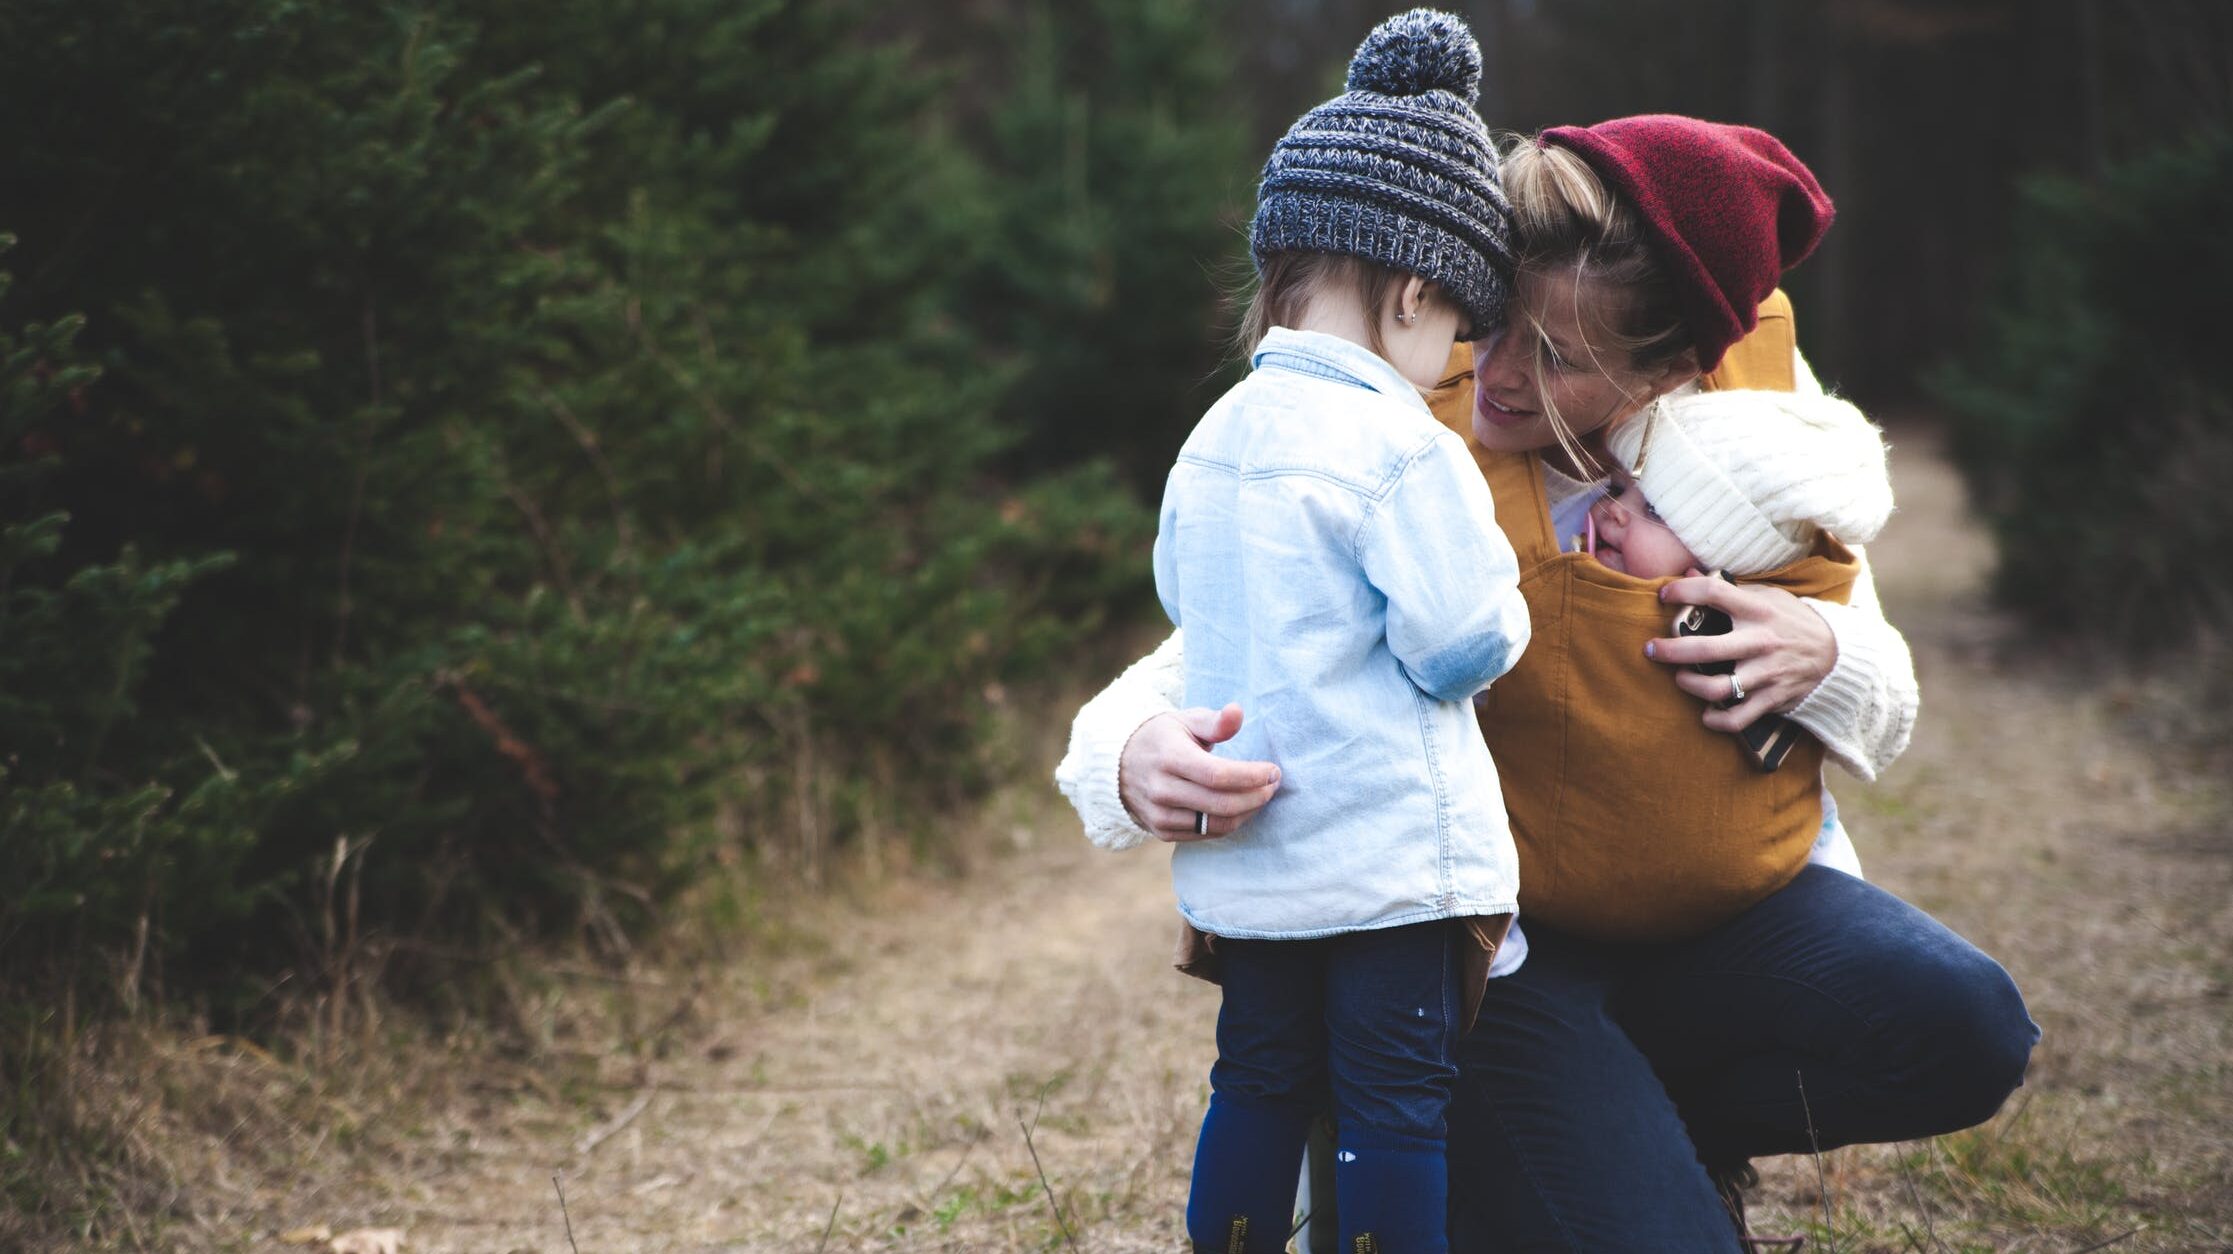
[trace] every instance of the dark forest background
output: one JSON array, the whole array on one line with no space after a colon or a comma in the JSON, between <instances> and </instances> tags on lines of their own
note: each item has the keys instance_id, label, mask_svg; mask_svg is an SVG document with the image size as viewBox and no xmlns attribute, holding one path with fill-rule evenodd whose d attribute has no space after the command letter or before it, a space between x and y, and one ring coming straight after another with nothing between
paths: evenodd
<instances>
[{"instance_id":1,"label":"dark forest background","mask_svg":"<svg viewBox=\"0 0 2233 1254\"><path fill-rule=\"evenodd\" d=\"M1021 685L1107 665L1094 651L1147 614L1148 506L1182 434L1229 378L1224 300L1245 275L1245 223L1262 154L1293 115L1334 91L1355 41L1393 6L1337 0L925 0L562 0L362 5L16 0L0 8L0 857L0 1027L12 1041L67 1012L164 1000L244 1031L270 1019L281 984L332 1001L366 988L461 998L460 959L554 938L618 961L676 910L733 927L771 893L821 880L835 860L934 849L942 819L1015 769L982 746ZM1815 167L1841 208L1826 247L1792 278L1803 344L1825 378L1877 412L1936 415L2005 537L2003 591L2039 625L2129 649L2215 648L2233 571L2192 557L2233 549L2233 382L2219 337L2233 325L2233 8L2205 0L1497 0L1461 5L1487 51L1483 116L1511 130L1661 110L1766 126Z\"/></svg>"},{"instance_id":2,"label":"dark forest background","mask_svg":"<svg viewBox=\"0 0 2233 1254\"><path fill-rule=\"evenodd\" d=\"M1642 112L1671 112L1758 126L1775 133L1812 167L1838 203L1839 219L1821 249L1790 279L1804 347L1823 378L1875 408L1922 400L1930 368L1981 343L1983 311L2011 260L2011 225L2024 179L2047 174L2091 181L2136 155L2233 122L2233 8L2203 0L2113 3L2091 0L1488 0L1458 6L1483 43L1486 65L1480 111L1491 127L1522 132ZM1346 0L1256 1L1243 21L1264 38L1244 48L1256 147L1266 147L1298 107L1326 91L1349 31L1364 29L1388 7Z\"/></svg>"}]
</instances>

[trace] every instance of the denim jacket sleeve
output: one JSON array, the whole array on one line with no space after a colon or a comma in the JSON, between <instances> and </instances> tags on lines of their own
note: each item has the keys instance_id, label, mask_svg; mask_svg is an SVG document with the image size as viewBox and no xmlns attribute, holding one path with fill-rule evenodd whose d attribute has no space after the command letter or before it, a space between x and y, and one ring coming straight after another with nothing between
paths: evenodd
<instances>
[{"instance_id":1,"label":"denim jacket sleeve","mask_svg":"<svg viewBox=\"0 0 2233 1254\"><path fill-rule=\"evenodd\" d=\"M1525 647L1530 631L1514 550L1496 522L1492 499L1482 476L1455 435L1441 430L1396 473L1395 482L1361 523L1358 549L1365 576L1386 598L1387 644L1413 683L1438 700L1459 701L1473 696L1511 668Z\"/></svg>"},{"instance_id":2,"label":"denim jacket sleeve","mask_svg":"<svg viewBox=\"0 0 2233 1254\"><path fill-rule=\"evenodd\" d=\"M1176 627L1183 627L1177 591L1179 586L1172 540L1176 533L1177 502L1167 490L1159 511L1159 526L1151 551L1151 569L1158 598L1168 620Z\"/></svg>"}]
</instances>

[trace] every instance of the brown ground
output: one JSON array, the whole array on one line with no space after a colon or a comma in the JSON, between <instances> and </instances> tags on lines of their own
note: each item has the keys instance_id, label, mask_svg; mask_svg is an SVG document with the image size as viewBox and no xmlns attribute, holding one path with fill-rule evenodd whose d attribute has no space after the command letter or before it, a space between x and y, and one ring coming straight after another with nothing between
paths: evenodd
<instances>
[{"instance_id":1,"label":"brown ground","mask_svg":"<svg viewBox=\"0 0 2233 1254\"><path fill-rule=\"evenodd\" d=\"M1209 1055L1214 993L1167 968L1172 911L1160 852L1113 857L1088 850L1050 789L1031 788L985 820L1013 850L960 879L890 883L838 904L800 907L789 934L835 938L729 964L694 988L690 971L653 972L610 990L590 981L522 998L521 1029L535 1046L511 1062L478 1038L436 1044L404 1031L382 1075L344 1095L236 1046L175 1044L149 1079L123 1087L142 1127L198 1142L158 1154L175 1177L165 1210L98 1225L120 1245L265 1249L279 1232L309 1224L401 1227L406 1251L547 1251L582 1250L1044 1250L1064 1245L1043 1181L1051 1183L1079 1251L1173 1251ZM1873 552L1892 615L1914 641L1927 701L1914 747L1880 786L1838 785L1871 875L2005 959L2046 1030L2027 1088L1986 1129L1924 1146L1876 1147L1769 1163L1754 1206L1759 1228L1817 1224L1818 1245L1851 1250L2233 1249L2233 844L2223 783L2168 759L2133 727L2156 708L2146 691L2005 662L2001 629L1977 602L1990 549L1962 512L1958 485L1922 433L1898 433L1899 515ZM281 1093L232 1122L162 1117L185 1078L228 1094ZM295 1122L281 1133L241 1135L284 1108Z\"/></svg>"}]
</instances>

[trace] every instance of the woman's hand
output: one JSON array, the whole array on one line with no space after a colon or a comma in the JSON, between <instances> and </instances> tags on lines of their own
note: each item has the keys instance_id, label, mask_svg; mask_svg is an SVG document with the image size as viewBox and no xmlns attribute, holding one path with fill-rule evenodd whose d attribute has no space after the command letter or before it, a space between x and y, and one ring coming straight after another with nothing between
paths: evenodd
<instances>
[{"instance_id":1,"label":"woman's hand","mask_svg":"<svg viewBox=\"0 0 2233 1254\"><path fill-rule=\"evenodd\" d=\"M1142 826L1164 841L1179 842L1226 835L1239 827L1274 796L1279 783L1279 770L1272 762L1223 760L1209 753L1207 747L1232 738L1242 725L1241 707L1229 704L1221 710L1194 708L1158 715L1141 724L1126 744L1119 762L1119 794L1126 808ZM1199 815L1207 814L1206 831L1199 829Z\"/></svg>"},{"instance_id":2,"label":"woman's hand","mask_svg":"<svg viewBox=\"0 0 2233 1254\"><path fill-rule=\"evenodd\" d=\"M1708 702L1702 721L1710 729L1727 733L1741 730L1766 714L1788 712L1806 698L1829 674L1837 662L1836 641L1827 623L1802 601L1779 588L1733 584L1716 577L1694 575L1673 581L1661 590L1661 600L1670 605L1705 605L1729 614L1733 629L1725 635L1659 638L1647 643L1646 652L1653 660L1675 667L1674 682L1685 691ZM1692 664L1735 661L1735 689L1730 674L1704 674L1688 669ZM1741 688L1743 700L1725 710L1719 706Z\"/></svg>"}]
</instances>

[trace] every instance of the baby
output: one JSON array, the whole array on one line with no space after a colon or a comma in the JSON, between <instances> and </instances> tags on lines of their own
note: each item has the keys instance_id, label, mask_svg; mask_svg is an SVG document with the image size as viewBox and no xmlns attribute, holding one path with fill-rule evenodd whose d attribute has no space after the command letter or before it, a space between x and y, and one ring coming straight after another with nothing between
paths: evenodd
<instances>
[{"instance_id":1,"label":"baby","mask_svg":"<svg viewBox=\"0 0 2233 1254\"><path fill-rule=\"evenodd\" d=\"M1824 820L1821 745L1795 730L1781 768L1765 774L1752 752L1700 723L1698 704L1646 655L1646 642L1666 635L1671 607L1658 599L1662 585L1693 570L1714 571L1804 597L1843 602L1861 574L1861 560L1842 543L1872 540L1890 512L1891 497L1882 436L1850 403L1817 392L1709 391L1671 396L1608 433L1604 448L1618 475L1601 500L1515 541L1569 549L1552 561L1573 566L1569 591L1536 622L1534 647L1556 662L1505 678L1479 702L1514 833L1536 856L1520 886L1521 912L1529 921L1598 940L1648 943L1697 935L1737 915L1787 884L1807 863ZM1563 677L1563 699L1528 688L1547 674ZM1649 821L1646 840L1605 838Z\"/></svg>"},{"instance_id":2,"label":"baby","mask_svg":"<svg viewBox=\"0 0 2233 1254\"><path fill-rule=\"evenodd\" d=\"M1645 580L1716 571L1739 577L1758 576L1806 558L1824 532L1848 544L1873 540L1893 506L1881 433L1851 405L1835 397L1775 392L1702 392L1669 398L1611 433L1605 443L1614 463L1608 490L1589 509L1580 548L1611 569Z\"/></svg>"},{"instance_id":3,"label":"baby","mask_svg":"<svg viewBox=\"0 0 2233 1254\"><path fill-rule=\"evenodd\" d=\"M1630 472L1618 466L1612 468L1605 488L1585 514L1587 530L1578 540L1578 548L1612 569L1644 578L1676 577L1705 572L1701 560L1688 549L1655 508Z\"/></svg>"}]
</instances>

